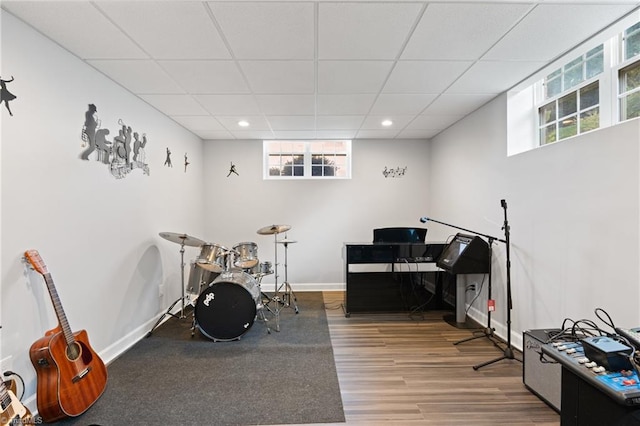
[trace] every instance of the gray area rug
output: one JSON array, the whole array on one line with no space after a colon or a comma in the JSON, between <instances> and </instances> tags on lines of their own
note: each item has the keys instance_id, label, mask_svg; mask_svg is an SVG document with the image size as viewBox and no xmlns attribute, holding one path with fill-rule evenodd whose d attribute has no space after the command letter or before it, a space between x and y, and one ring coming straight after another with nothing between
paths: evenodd
<instances>
[{"instance_id":1,"label":"gray area rug","mask_svg":"<svg viewBox=\"0 0 640 426\"><path fill-rule=\"evenodd\" d=\"M273 330L275 322L271 314L266 314L273 331L269 335L264 322L259 318L240 340L215 342L198 331L191 337L191 315L186 319L171 318L108 366L109 377L106 391L94 405L81 416L58 422L59 425L92 425L111 426L127 424L140 425L259 425L344 422L345 420L322 294L318 292L296 293L299 313L288 307L280 312L280 332Z\"/></svg>"}]
</instances>

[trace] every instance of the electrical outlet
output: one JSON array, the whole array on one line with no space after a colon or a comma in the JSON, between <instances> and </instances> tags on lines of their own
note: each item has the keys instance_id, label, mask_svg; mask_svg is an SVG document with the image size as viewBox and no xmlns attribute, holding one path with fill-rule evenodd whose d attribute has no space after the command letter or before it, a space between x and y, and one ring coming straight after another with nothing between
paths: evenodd
<instances>
[{"instance_id":1,"label":"electrical outlet","mask_svg":"<svg viewBox=\"0 0 640 426\"><path fill-rule=\"evenodd\" d=\"M475 283L471 284L470 283L467 287L468 291L476 292L477 288Z\"/></svg>"},{"instance_id":2,"label":"electrical outlet","mask_svg":"<svg viewBox=\"0 0 640 426\"><path fill-rule=\"evenodd\" d=\"M3 373L7 371L12 371L13 367L12 366L12 356L8 356L0 360L0 370Z\"/></svg>"}]
</instances>

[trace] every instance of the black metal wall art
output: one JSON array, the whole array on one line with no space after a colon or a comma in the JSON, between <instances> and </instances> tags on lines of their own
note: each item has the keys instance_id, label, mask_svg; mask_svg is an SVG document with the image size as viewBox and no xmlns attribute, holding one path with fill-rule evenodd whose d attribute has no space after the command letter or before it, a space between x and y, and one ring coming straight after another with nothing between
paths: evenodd
<instances>
[{"instance_id":1,"label":"black metal wall art","mask_svg":"<svg viewBox=\"0 0 640 426\"><path fill-rule=\"evenodd\" d=\"M9 102L17 98L16 96L7 89L6 84L14 81L13 75L10 80L5 80L0 77L0 104L4 103L6 108L11 116L14 116L9 106Z\"/></svg>"},{"instance_id":2,"label":"black metal wall art","mask_svg":"<svg viewBox=\"0 0 640 426\"><path fill-rule=\"evenodd\" d=\"M100 128L101 122L97 115L97 108L95 104L89 104L87 109L81 135L83 141L82 145L84 149L80 156L82 160L89 160L90 155L96 152L96 160L108 166L112 175L118 179L124 178L129 173L135 169L142 169L144 174L149 175L149 167L146 161L145 147L147 143L146 133L140 137L139 132L133 132L131 126L127 126L122 120L117 120L120 127L118 134L111 142L107 137L110 133L109 129Z\"/></svg>"}]
</instances>

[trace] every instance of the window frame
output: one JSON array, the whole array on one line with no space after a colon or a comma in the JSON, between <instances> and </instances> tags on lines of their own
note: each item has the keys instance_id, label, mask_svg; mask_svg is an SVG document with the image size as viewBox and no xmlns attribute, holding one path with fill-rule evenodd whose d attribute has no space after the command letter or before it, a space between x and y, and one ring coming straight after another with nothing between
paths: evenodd
<instances>
[{"instance_id":1,"label":"window frame","mask_svg":"<svg viewBox=\"0 0 640 426\"><path fill-rule=\"evenodd\" d=\"M263 140L263 180L338 180L351 179L352 173L352 140L344 139L337 140L325 139L320 139L316 140ZM303 175L270 175L270 163L269 159L275 155L270 151L270 147L274 144L288 144L303 144L303 152L280 153L280 157L303 155L303 160L302 165ZM313 162L313 157L317 156L344 156L345 160L343 165L339 166L345 168L345 175L313 175L313 169L317 167L321 167L324 173L324 167L339 167L334 165L318 165ZM314 145L321 144L328 142L340 142L345 144L345 151L335 150L329 151L313 149ZM281 162L279 167L284 167ZM294 167L293 163L290 167Z\"/></svg>"}]
</instances>

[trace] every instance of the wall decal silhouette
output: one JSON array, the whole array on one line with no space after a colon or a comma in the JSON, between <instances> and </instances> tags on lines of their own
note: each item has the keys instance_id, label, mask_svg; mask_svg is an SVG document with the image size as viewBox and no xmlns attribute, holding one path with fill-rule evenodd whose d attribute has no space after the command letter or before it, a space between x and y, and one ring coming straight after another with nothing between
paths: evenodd
<instances>
[{"instance_id":1,"label":"wall decal silhouette","mask_svg":"<svg viewBox=\"0 0 640 426\"><path fill-rule=\"evenodd\" d=\"M231 165L229 171L227 175L228 178L232 173L237 175L238 177L239 175L236 170L236 166L231 162Z\"/></svg>"},{"instance_id":2,"label":"wall decal silhouette","mask_svg":"<svg viewBox=\"0 0 640 426\"><path fill-rule=\"evenodd\" d=\"M118 123L120 127L118 135L114 137L112 142L106 138L110 133L109 129L100 129L101 122L97 115L97 108L95 104L89 104L87 109L81 135L83 142L82 146L86 147L80 155L80 159L88 161L91 154L97 150L97 160L108 166L112 175L119 179L123 178L134 169L140 168L146 176L150 173L144 149L147 142L146 134L142 134L142 141L139 140L139 134L135 132L120 119ZM132 135L134 140L133 149L133 158L131 158L131 145Z\"/></svg>"},{"instance_id":3,"label":"wall decal silhouette","mask_svg":"<svg viewBox=\"0 0 640 426\"><path fill-rule=\"evenodd\" d=\"M16 99L17 97L7 89L6 84L14 81L13 75L10 80L3 80L0 76L0 105L3 101L11 117L13 115L9 105L9 101Z\"/></svg>"},{"instance_id":4,"label":"wall decal silhouette","mask_svg":"<svg viewBox=\"0 0 640 426\"><path fill-rule=\"evenodd\" d=\"M185 153L184 158L184 171L186 174L187 170L187 166L191 163L188 162L188 158L187 153Z\"/></svg>"},{"instance_id":5,"label":"wall decal silhouette","mask_svg":"<svg viewBox=\"0 0 640 426\"><path fill-rule=\"evenodd\" d=\"M172 167L171 156L171 152L167 146L166 151L166 158L164 164L164 165L168 167Z\"/></svg>"}]
</instances>

